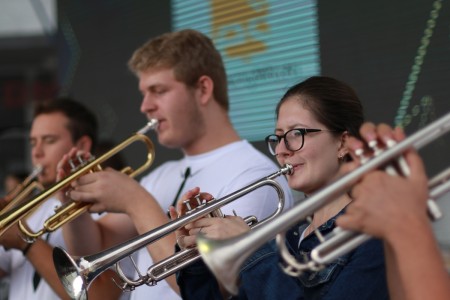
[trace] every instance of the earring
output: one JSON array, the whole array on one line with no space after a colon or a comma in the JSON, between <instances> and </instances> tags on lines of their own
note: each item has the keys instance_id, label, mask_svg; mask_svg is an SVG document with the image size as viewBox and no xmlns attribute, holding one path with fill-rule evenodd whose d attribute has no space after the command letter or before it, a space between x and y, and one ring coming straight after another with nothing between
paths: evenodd
<instances>
[{"instance_id":1,"label":"earring","mask_svg":"<svg viewBox=\"0 0 450 300\"><path fill-rule=\"evenodd\" d=\"M340 160L342 160L344 158L345 154L339 153L338 158Z\"/></svg>"}]
</instances>

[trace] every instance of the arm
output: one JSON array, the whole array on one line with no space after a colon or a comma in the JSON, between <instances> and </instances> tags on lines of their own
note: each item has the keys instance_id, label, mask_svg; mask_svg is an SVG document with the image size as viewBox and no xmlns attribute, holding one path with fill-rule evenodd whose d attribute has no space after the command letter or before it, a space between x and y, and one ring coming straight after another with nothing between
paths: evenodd
<instances>
[{"instance_id":1,"label":"arm","mask_svg":"<svg viewBox=\"0 0 450 300\"><path fill-rule=\"evenodd\" d=\"M398 299L409 299L413 300L418 299L450 299L450 279L438 246L434 237L434 234L428 220L418 220L415 224L409 224L410 228L405 232L398 231L396 238L389 241L389 245L392 250L391 256L395 258L396 262L396 271L400 279L403 293ZM395 295L392 295L393 300Z\"/></svg>"},{"instance_id":2,"label":"arm","mask_svg":"<svg viewBox=\"0 0 450 300\"><path fill-rule=\"evenodd\" d=\"M90 212L111 212L95 222L87 213L65 226L64 236L70 248L76 253L84 254L97 252L128 240L136 236L147 232L166 223L168 219L158 203L138 182L126 175L108 168L107 170L88 174L83 176L73 183L70 192L70 198L76 201L81 201L91 204ZM157 262L173 253L173 247L175 243L175 237L173 233L146 247L153 260ZM177 291L174 275L166 279L173 289ZM60 164L60 175L64 175L64 159Z\"/></svg>"},{"instance_id":3,"label":"arm","mask_svg":"<svg viewBox=\"0 0 450 300\"><path fill-rule=\"evenodd\" d=\"M61 299L70 299L66 293L64 288L61 283L54 267L52 253L54 247L42 239L38 239L32 244L28 244L20 238L17 226L15 225L4 234L1 236L1 243L7 247L17 249L23 251L27 248L25 255L26 259L31 263L36 271L41 277L53 290ZM109 280L106 281L105 276L111 276L106 274L100 279L98 284L103 284L108 286L106 294L98 295L100 294L90 293L91 299L104 299L105 295L109 299L117 299L122 292ZM2 271L2 275L6 273Z\"/></svg>"},{"instance_id":4,"label":"arm","mask_svg":"<svg viewBox=\"0 0 450 300\"><path fill-rule=\"evenodd\" d=\"M25 256L41 276L62 299L69 299L63 287L60 282L55 270L52 257L52 247L45 241L41 239L37 239L33 244L29 245L20 237L20 232L17 224L15 224L0 237L0 244L4 246L7 249L15 249L23 251L28 246Z\"/></svg>"}]
</instances>

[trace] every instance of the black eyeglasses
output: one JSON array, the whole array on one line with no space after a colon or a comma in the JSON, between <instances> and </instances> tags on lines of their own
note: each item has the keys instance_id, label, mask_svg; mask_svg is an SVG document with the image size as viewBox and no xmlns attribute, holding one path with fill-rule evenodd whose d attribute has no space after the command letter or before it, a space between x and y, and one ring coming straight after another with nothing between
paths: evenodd
<instances>
[{"instance_id":1,"label":"black eyeglasses","mask_svg":"<svg viewBox=\"0 0 450 300\"><path fill-rule=\"evenodd\" d=\"M290 151L298 151L303 147L304 143L304 136L308 133L325 131L330 132L335 132L335 130L310 129L310 128L295 128L286 132L282 135L271 134L265 138L265 140L268 146L269 150L272 155L276 155L276 148L283 138L286 148Z\"/></svg>"}]
</instances>

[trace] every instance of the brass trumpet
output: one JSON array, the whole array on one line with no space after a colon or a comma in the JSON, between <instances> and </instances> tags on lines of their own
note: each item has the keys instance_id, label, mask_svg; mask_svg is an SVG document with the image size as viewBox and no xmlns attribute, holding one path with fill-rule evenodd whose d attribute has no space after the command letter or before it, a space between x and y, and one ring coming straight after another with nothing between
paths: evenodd
<instances>
[{"instance_id":1,"label":"brass trumpet","mask_svg":"<svg viewBox=\"0 0 450 300\"><path fill-rule=\"evenodd\" d=\"M270 223L237 237L219 241L208 239L201 235L197 236L197 246L203 260L226 290L235 296L238 292L237 280L240 267L250 256L254 252L264 244L314 213L316 211L347 191L358 179L368 172L382 167L399 158L407 149L414 148L419 149L439 137L450 131L450 112L444 116L428 125L409 137L369 160L356 169L337 180L283 214ZM284 252L288 250L283 245L279 252L289 265L287 272L296 275L306 269L314 270L319 266L313 261L301 265L288 253ZM348 239L349 246L344 251L350 251L354 248L351 244L356 240ZM354 239L362 238L358 233Z\"/></svg>"},{"instance_id":2,"label":"brass trumpet","mask_svg":"<svg viewBox=\"0 0 450 300\"><path fill-rule=\"evenodd\" d=\"M22 224L21 220L51 196L57 192L66 188L74 181L87 173L101 170L101 164L133 143L138 141L143 142L147 149L147 154L146 161L138 168L134 171L131 167L127 167L120 171L133 177L139 174L148 168L152 163L154 159L154 147L151 141L144 133L151 129L157 128L157 120L150 120L147 125L112 149L98 158L88 162L67 177L56 183L49 188L45 190L29 201L16 206L6 212L0 213L0 235L2 234L13 225L19 222L19 226L25 238L31 241L45 233L54 231L66 223L72 220L88 210L90 204L83 203L69 202L55 210L55 214L45 221L42 229L37 232L32 232Z\"/></svg>"},{"instance_id":3,"label":"brass trumpet","mask_svg":"<svg viewBox=\"0 0 450 300\"><path fill-rule=\"evenodd\" d=\"M30 196L33 191L37 190L41 191L45 188L36 180L37 177L43 170L42 166L38 165L39 166L34 167L32 171L25 179L3 198L0 200L5 204L0 211L0 213L6 212L14 206L21 202L29 196Z\"/></svg>"},{"instance_id":4,"label":"brass trumpet","mask_svg":"<svg viewBox=\"0 0 450 300\"><path fill-rule=\"evenodd\" d=\"M55 247L53 251L53 256L55 267L59 277L69 296L73 299L87 299L87 289L95 278L103 272L119 262L119 261L146 246L198 219L207 216L212 213L219 211L221 207L263 186L267 185L272 187L277 191L279 202L278 207L274 213L254 226L265 223L281 213L284 203L284 192L280 185L273 179L279 176L286 174L291 174L293 169L291 165L287 165L278 171L230 194L220 199L212 199L211 201L202 203L187 214L121 244L96 254L74 259L63 249ZM135 287L145 284L150 285L154 285L159 281L173 274L178 270L195 261L200 257L195 248L184 250L149 268L149 272L136 280L131 280L125 277L119 268L118 274L124 281L123 289L127 288L131 290Z\"/></svg>"}]
</instances>

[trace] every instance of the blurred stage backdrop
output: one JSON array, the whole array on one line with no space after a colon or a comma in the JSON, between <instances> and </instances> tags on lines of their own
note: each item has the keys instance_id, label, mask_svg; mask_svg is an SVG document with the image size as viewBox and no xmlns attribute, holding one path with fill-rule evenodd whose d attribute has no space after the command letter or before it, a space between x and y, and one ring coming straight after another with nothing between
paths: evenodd
<instances>
[{"instance_id":1,"label":"blurred stage backdrop","mask_svg":"<svg viewBox=\"0 0 450 300\"><path fill-rule=\"evenodd\" d=\"M222 54L226 65L229 82L232 121L242 136L266 153L262 138L273 131L275 105L287 87L310 76L320 74L335 77L348 83L355 88L363 102L367 120L403 126L408 134L413 133L450 110L450 0L389 0L369 1L347 0L336 1L304 0L291 1L281 0L181 0L163 1L155 0L99 1L37 0L0 0L0 179L10 172L30 170L28 135L33 104L57 96L71 96L94 110L100 120L100 138L117 143L144 125L146 121L139 111L140 99L136 78L127 68L126 63L134 50L149 39L165 32L188 28L198 29L211 37ZM425 160L428 174L433 176L449 164L450 135L432 143L420 152ZM150 134L155 142L156 154L155 167L168 159L182 157L180 152L158 146L154 135ZM442 242L450 247L450 222L448 217L436 224L436 231ZM123 155L130 165L138 164L141 149L131 149ZM450 201L442 201L445 210L450 213Z\"/></svg>"}]
</instances>

